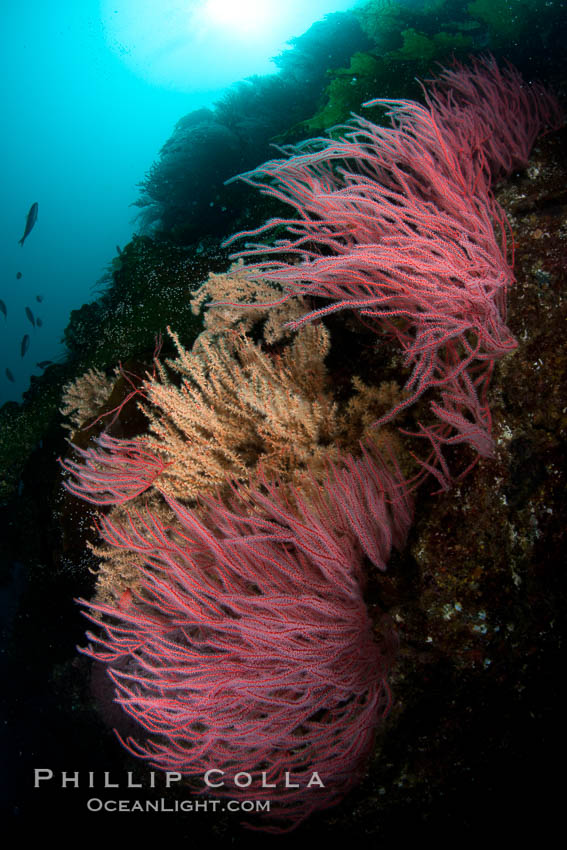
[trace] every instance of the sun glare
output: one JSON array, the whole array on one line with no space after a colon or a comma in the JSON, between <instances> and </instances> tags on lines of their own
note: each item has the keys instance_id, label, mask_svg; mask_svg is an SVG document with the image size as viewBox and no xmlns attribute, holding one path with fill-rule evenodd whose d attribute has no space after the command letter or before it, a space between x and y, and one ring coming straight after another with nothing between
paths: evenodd
<instances>
[{"instance_id":1,"label":"sun glare","mask_svg":"<svg viewBox=\"0 0 567 850\"><path fill-rule=\"evenodd\" d=\"M350 6L354 0L100 0L102 24L108 46L132 71L152 84L184 91L214 91L253 74L269 74L276 70L271 58L283 50L288 39L303 32L317 18L337 8Z\"/></svg>"},{"instance_id":2,"label":"sun glare","mask_svg":"<svg viewBox=\"0 0 567 850\"><path fill-rule=\"evenodd\" d=\"M217 27L237 30L242 34L255 34L265 30L273 14L274 4L268 0L206 0L203 10L206 17Z\"/></svg>"}]
</instances>

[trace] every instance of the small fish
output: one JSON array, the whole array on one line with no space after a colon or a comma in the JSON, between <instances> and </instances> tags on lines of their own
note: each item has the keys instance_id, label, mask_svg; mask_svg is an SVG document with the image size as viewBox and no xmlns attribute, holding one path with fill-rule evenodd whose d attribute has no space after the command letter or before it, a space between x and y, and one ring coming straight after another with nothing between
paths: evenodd
<instances>
[{"instance_id":1,"label":"small fish","mask_svg":"<svg viewBox=\"0 0 567 850\"><path fill-rule=\"evenodd\" d=\"M38 327L42 327L43 323L42 319L38 317L36 319L36 326Z\"/></svg>"},{"instance_id":2,"label":"small fish","mask_svg":"<svg viewBox=\"0 0 567 850\"><path fill-rule=\"evenodd\" d=\"M26 306L25 308L25 312L28 319L31 323L34 328L35 326L35 319L33 314L30 308Z\"/></svg>"},{"instance_id":3,"label":"small fish","mask_svg":"<svg viewBox=\"0 0 567 850\"><path fill-rule=\"evenodd\" d=\"M23 338L22 337L21 348L21 357L23 358L28 350L30 342L30 338L28 334L25 334Z\"/></svg>"},{"instance_id":4,"label":"small fish","mask_svg":"<svg viewBox=\"0 0 567 850\"><path fill-rule=\"evenodd\" d=\"M7 308L4 302L0 298L0 312L2 312L5 318L6 320L7 318Z\"/></svg>"},{"instance_id":5,"label":"small fish","mask_svg":"<svg viewBox=\"0 0 567 850\"><path fill-rule=\"evenodd\" d=\"M36 295L36 300L39 304L40 303L43 301L43 295Z\"/></svg>"},{"instance_id":6,"label":"small fish","mask_svg":"<svg viewBox=\"0 0 567 850\"><path fill-rule=\"evenodd\" d=\"M25 240L32 230L37 220L38 214L38 203L34 202L31 207L28 213L26 221L25 230L23 236L19 241L19 244L23 247Z\"/></svg>"},{"instance_id":7,"label":"small fish","mask_svg":"<svg viewBox=\"0 0 567 850\"><path fill-rule=\"evenodd\" d=\"M21 271L18 271L16 274L16 279L20 280L22 278L22 274Z\"/></svg>"},{"instance_id":8,"label":"small fish","mask_svg":"<svg viewBox=\"0 0 567 850\"><path fill-rule=\"evenodd\" d=\"M15 382L15 379L13 374L9 368L6 368L5 371L6 376L9 381L13 383Z\"/></svg>"},{"instance_id":9,"label":"small fish","mask_svg":"<svg viewBox=\"0 0 567 850\"><path fill-rule=\"evenodd\" d=\"M40 369L44 369L54 361L48 360L44 360L39 362L38 361L37 365Z\"/></svg>"}]
</instances>

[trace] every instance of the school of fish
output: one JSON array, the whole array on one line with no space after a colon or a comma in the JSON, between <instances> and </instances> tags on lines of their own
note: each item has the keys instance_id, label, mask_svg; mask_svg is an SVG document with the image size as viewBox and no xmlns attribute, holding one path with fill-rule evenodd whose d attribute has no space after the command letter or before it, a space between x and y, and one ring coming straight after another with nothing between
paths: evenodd
<instances>
[{"instance_id":1,"label":"school of fish","mask_svg":"<svg viewBox=\"0 0 567 850\"><path fill-rule=\"evenodd\" d=\"M26 221L23 235L18 243L23 247L25 241L36 224L38 216L38 203L34 202L31 206L26 217ZM41 318L35 315L30 307L26 305L24 313L34 330L42 327L43 323ZM20 348L20 357L24 358L30 348L31 338L29 333L25 333L21 339ZM0 312L3 316L6 323L8 320L8 308L6 302L0 297ZM6 367L4 373L7 380L12 383L15 383L15 378L11 369ZM52 361L45 360L37 363L38 368L45 369ZM34 297L38 304L43 303L43 295L39 294ZM21 280L23 275L21 271L17 271L15 276L17 280Z\"/></svg>"}]
</instances>

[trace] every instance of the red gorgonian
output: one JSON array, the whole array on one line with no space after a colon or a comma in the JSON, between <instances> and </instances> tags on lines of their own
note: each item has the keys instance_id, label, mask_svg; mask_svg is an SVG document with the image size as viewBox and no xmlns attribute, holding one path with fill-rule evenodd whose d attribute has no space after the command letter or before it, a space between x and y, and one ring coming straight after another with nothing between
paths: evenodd
<instances>
[{"instance_id":1,"label":"red gorgonian","mask_svg":"<svg viewBox=\"0 0 567 850\"><path fill-rule=\"evenodd\" d=\"M107 516L98 521L105 542L139 555L143 580L122 606L82 602L99 632L87 634L92 644L83 651L108 665L118 702L146 731L140 740L127 739L125 747L158 768L201 779L211 770L225 777L225 787L214 792L236 798L272 800L272 811L263 828L279 830L293 828L313 811L337 803L360 778L373 745L376 728L391 706L387 676L394 652L393 640L376 641L363 597L365 557L384 570L392 545L402 546L412 519L411 503L397 472L388 468L370 448L361 457L330 468L323 486L310 479L307 492L263 479L242 492L235 487L230 501L207 498L198 513L165 496L177 520L167 527L149 510L133 510L120 523ZM251 785L238 787L236 775L251 775Z\"/></svg>"},{"instance_id":2,"label":"red gorgonian","mask_svg":"<svg viewBox=\"0 0 567 850\"><path fill-rule=\"evenodd\" d=\"M123 742L131 752L158 767L196 778L219 768L229 780L239 773L252 776L252 787L230 784L220 792L236 798L270 799L278 804L265 828L291 829L315 810L334 804L359 780L372 749L375 731L391 704L387 676L393 653L392 643L376 641L363 597L367 565L384 570L393 546L402 546L411 522L411 505L398 467L385 464L371 447L328 468L323 484L306 477L303 487L257 477L246 487L233 485L229 498L205 498L196 511L158 490L163 461L146 451L142 440L120 441L102 435L97 448L82 451L82 462L65 461L70 492L98 505L131 503L118 520L113 514L99 518L99 530L107 545L134 554L142 581L118 606L83 601L87 616L99 627L86 653L106 664L116 689L116 700L144 731L140 739ZM492 449L488 388L495 362L517 344L506 324L506 293L513 281L507 241L508 223L491 190L491 181L525 161L536 134L562 120L555 100L540 87L526 87L513 69L499 70L490 58L442 72L427 91L427 107L405 101L374 101L388 108L392 126L385 129L357 116L338 140L317 140L282 149L284 155L241 178L294 208L297 218L277 218L242 236L255 237L284 225L289 235L269 246L254 243L234 256L253 256L248 274L283 285L283 301L300 294L323 301L294 325L349 308L390 334L401 347L408 374L405 399L378 422L385 422L429 392L435 422L417 429L431 449L421 468L447 488L452 477L444 453L445 446L467 443L485 457ZM175 518L166 525L151 507L140 507L140 494L150 488L164 499ZM285 773L299 788L286 787Z\"/></svg>"},{"instance_id":3,"label":"red gorgonian","mask_svg":"<svg viewBox=\"0 0 567 850\"><path fill-rule=\"evenodd\" d=\"M279 149L286 158L275 159L237 178L293 208L296 217L274 218L254 230L233 235L225 244L285 227L288 235L268 245L251 241L232 258L250 257L247 274L282 285L285 294L278 304L297 295L321 298L323 304L289 325L294 326L349 308L391 334L402 348L405 367L410 371L404 400L375 423L381 425L415 403L425 392L433 391L432 409L437 422L418 431L431 443L431 460L423 465L447 488L452 478L442 452L447 443L468 442L483 457L492 453L491 419L486 397L495 361L517 347L506 321L506 295L514 279L508 256L508 221L492 193L492 181L525 162L537 134L560 125L563 119L557 100L540 85L527 86L514 68L500 70L491 56L442 71L426 90L427 106L408 101L374 100L367 104L387 108L392 127L382 127L356 115L347 126L333 128L333 139L315 139Z\"/></svg>"}]
</instances>

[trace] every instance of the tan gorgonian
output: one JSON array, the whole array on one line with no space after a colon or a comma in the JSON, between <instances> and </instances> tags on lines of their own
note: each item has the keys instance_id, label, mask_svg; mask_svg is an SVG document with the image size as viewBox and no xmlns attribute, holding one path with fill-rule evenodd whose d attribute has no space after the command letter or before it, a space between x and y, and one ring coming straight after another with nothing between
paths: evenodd
<instances>
[{"instance_id":1,"label":"tan gorgonian","mask_svg":"<svg viewBox=\"0 0 567 850\"><path fill-rule=\"evenodd\" d=\"M95 418L101 406L106 403L112 391L119 371L115 370L113 376L106 376L102 371L92 367L85 373L63 387L61 412L69 421L62 426L71 431L81 428Z\"/></svg>"},{"instance_id":2,"label":"tan gorgonian","mask_svg":"<svg viewBox=\"0 0 567 850\"><path fill-rule=\"evenodd\" d=\"M192 294L191 307L193 313L198 314L202 309L205 328L204 333L208 335L224 334L231 330L240 333L248 333L257 322L264 321L262 333L264 341L270 345L293 334L292 330L285 327L287 323L298 319L309 311L304 298L296 297L287 300L282 304L270 306L282 299L283 291L279 286L269 283L261 278L255 279L240 259L227 273L220 274L210 273L208 279ZM209 302L220 302L209 308L204 305Z\"/></svg>"},{"instance_id":3,"label":"tan gorgonian","mask_svg":"<svg viewBox=\"0 0 567 850\"><path fill-rule=\"evenodd\" d=\"M329 334L323 324L302 327L281 356L269 355L247 337L239 334L210 339L203 333L191 352L185 349L174 332L169 331L179 355L166 363L181 379L174 382L164 367L159 367L157 376L145 383L143 409L149 420L150 433L143 439L150 449L164 458L168 465L159 478L159 487L185 502L225 484L227 477L245 481L259 464L270 474L290 476L295 469L310 465L322 448L334 440L337 429L337 409L329 389L324 360L330 345Z\"/></svg>"},{"instance_id":4,"label":"tan gorgonian","mask_svg":"<svg viewBox=\"0 0 567 850\"><path fill-rule=\"evenodd\" d=\"M398 405L405 397L403 390L397 382L391 381L384 381L376 386L366 384L356 375L352 377L352 385L355 391L341 413L339 427L342 437L343 445L348 446L348 434L354 434L357 442L362 438L369 437L375 439L376 429L373 424L386 413Z\"/></svg>"},{"instance_id":5,"label":"tan gorgonian","mask_svg":"<svg viewBox=\"0 0 567 850\"><path fill-rule=\"evenodd\" d=\"M370 441L385 459L393 453L399 457L403 457L402 444L398 428L389 423L376 428L375 423L387 412L399 404L406 396L402 387L395 381L384 381L376 386L366 384L357 376L352 376L352 383L354 392L337 417L337 439L343 450L356 456L360 451L360 441Z\"/></svg>"},{"instance_id":6,"label":"tan gorgonian","mask_svg":"<svg viewBox=\"0 0 567 850\"><path fill-rule=\"evenodd\" d=\"M91 571L96 574L96 587L93 602L127 607L129 594L139 592L143 575L140 570L144 565L144 560L141 554L130 549L111 545L105 542L99 544L87 543L88 547L99 560L98 568ZM149 511L155 519L168 528L175 529L175 514L158 492L150 492L137 497L127 504L112 506L107 518L116 526L123 527L127 530L132 526L142 533Z\"/></svg>"},{"instance_id":7,"label":"tan gorgonian","mask_svg":"<svg viewBox=\"0 0 567 850\"><path fill-rule=\"evenodd\" d=\"M109 604L122 607L125 594L137 591L143 578L140 568L144 566L143 558L137 553L131 550L116 547L103 543L89 546L93 553L99 560L98 569L92 570L96 575L96 586L93 601L99 604ZM111 519L116 520L115 514L120 514L120 507L115 507L110 513Z\"/></svg>"},{"instance_id":8,"label":"tan gorgonian","mask_svg":"<svg viewBox=\"0 0 567 850\"><path fill-rule=\"evenodd\" d=\"M320 324L304 326L278 356L266 354L246 336L239 335L210 339L202 335L191 352L186 351L175 334L170 332L178 351L178 357L166 363L182 380L173 382L167 369L158 363L158 376L146 382L144 389L147 401L143 408L150 421L150 433L140 439L169 464L148 490L123 505L113 506L108 517L113 526L136 530L141 536L152 533L147 524L148 511L174 534L177 524L175 516L162 494L169 493L199 512L201 505L197 497L213 491L228 492L227 476L242 482L241 495L246 492L246 482L277 478L293 506L296 488L308 501L318 495L320 481L329 474L329 463L341 465L344 451L360 454L359 440L370 435L379 448L383 437L386 457L394 435L372 429L372 422L401 397L397 384L366 385L358 378L353 379L354 394L339 413L331 395L325 363L330 344L329 332ZM94 602L126 609L139 591L144 567L143 554L104 542L90 547L99 560Z\"/></svg>"},{"instance_id":9,"label":"tan gorgonian","mask_svg":"<svg viewBox=\"0 0 567 850\"><path fill-rule=\"evenodd\" d=\"M164 363L155 360L155 373L143 384L141 406L149 422L149 432L140 438L147 449L159 456L167 465L147 491L110 511L109 518L115 527L134 528L144 535L147 509L170 529L176 529L176 520L163 495L169 494L199 511L199 496L216 491L229 493L228 479L248 483L257 473L287 489L292 503L295 486L308 498L329 471L329 462L338 464L344 451L360 454L359 439L373 431L372 423L399 400L400 389L394 383L371 387L354 377L354 393L339 413L324 360L330 351L330 333L321 322L305 325L286 339L285 322L306 312L296 299L276 308L262 307L239 310L215 307L205 313L205 329L189 351L184 348L175 332L169 331L178 355ZM125 608L139 590L144 562L142 554L108 543L90 547L100 560L95 601ZM239 296L248 300L270 300L267 286L238 275L211 275L198 294L194 308L206 298L234 298L235 279ZM76 383L75 396L89 396L96 387L100 392L93 409L82 405L81 422L93 417L110 394L114 381L93 369ZM265 351L243 332L265 318L263 330L271 345L278 340L277 354ZM65 404L77 408L73 395ZM295 317L290 309L300 307Z\"/></svg>"}]
</instances>

